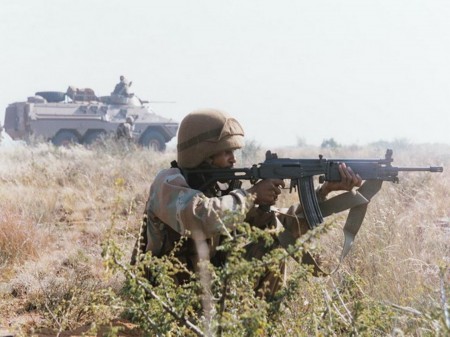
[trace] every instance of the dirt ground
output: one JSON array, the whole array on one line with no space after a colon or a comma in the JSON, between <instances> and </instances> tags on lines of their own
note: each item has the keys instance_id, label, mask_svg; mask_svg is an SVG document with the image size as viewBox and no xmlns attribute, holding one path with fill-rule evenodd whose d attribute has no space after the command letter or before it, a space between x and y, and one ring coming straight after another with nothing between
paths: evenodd
<instances>
[{"instance_id":1,"label":"dirt ground","mask_svg":"<svg viewBox=\"0 0 450 337\"><path fill-rule=\"evenodd\" d=\"M62 337L101 337L106 335L109 330L110 332L110 327L100 327L96 335L87 334L90 328L89 326L84 326L72 331L67 331L61 332L59 336ZM119 330L118 336L129 337L140 337L144 334L133 324L123 320L117 320L113 322L113 326L120 329ZM56 336L54 331L40 331L35 337L50 337Z\"/></svg>"},{"instance_id":2,"label":"dirt ground","mask_svg":"<svg viewBox=\"0 0 450 337\"><path fill-rule=\"evenodd\" d=\"M96 334L89 334L90 326L86 325L71 331L63 331L58 334L58 331L54 330L44 329L33 332L30 336L37 337L53 337L57 336L62 337L102 337L107 335L111 328L112 327L106 326L101 326L98 330ZM142 331L139 330L137 326L131 323L124 320L116 320L112 322L112 326L119 329L118 336L125 337L141 337L144 335ZM17 333L12 329L6 329L0 326L0 337L7 337L20 336L24 334Z\"/></svg>"}]
</instances>

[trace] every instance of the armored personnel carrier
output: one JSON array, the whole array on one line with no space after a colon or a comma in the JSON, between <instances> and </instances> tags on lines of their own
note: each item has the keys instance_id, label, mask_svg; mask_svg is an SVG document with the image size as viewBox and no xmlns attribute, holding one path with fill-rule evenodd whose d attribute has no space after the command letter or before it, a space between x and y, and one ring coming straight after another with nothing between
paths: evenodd
<instances>
[{"instance_id":1,"label":"armored personnel carrier","mask_svg":"<svg viewBox=\"0 0 450 337\"><path fill-rule=\"evenodd\" d=\"M178 127L178 123L170 119L165 118L154 113L148 106L147 101L143 101L133 94L122 95L96 96L94 91L89 88L80 89L70 85L66 92L48 91L36 92L34 96L28 97L27 101L11 103L6 109L3 129L12 139L29 141L32 137L47 140L58 146L72 143L91 144L102 136L111 133L115 133L119 125L124 122L128 116L132 116L134 120L133 140L143 146L147 146L159 151L165 150L167 144L176 134Z\"/></svg>"}]
</instances>

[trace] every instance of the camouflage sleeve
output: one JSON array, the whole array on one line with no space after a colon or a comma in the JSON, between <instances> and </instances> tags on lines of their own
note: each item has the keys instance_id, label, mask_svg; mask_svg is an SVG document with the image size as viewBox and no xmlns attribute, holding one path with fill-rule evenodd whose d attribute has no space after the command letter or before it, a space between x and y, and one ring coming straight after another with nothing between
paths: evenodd
<instances>
[{"instance_id":1,"label":"camouflage sleeve","mask_svg":"<svg viewBox=\"0 0 450 337\"><path fill-rule=\"evenodd\" d=\"M207 198L202 192L190 188L185 179L178 169L172 168L160 172L156 177L151 187L146 209L148 216L155 220L159 220L166 224L179 233L195 239L206 239L224 230L225 225L222 220L223 216L225 212L238 210L244 212L253 206L252 201L247 198L247 194L244 190L238 189L225 196L219 197Z\"/></svg>"}]
</instances>

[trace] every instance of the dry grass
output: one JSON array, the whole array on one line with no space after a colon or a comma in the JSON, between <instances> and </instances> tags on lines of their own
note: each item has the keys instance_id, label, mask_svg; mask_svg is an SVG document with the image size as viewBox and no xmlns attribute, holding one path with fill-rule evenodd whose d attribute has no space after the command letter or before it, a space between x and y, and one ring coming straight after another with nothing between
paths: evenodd
<instances>
[{"instance_id":1,"label":"dry grass","mask_svg":"<svg viewBox=\"0 0 450 337\"><path fill-rule=\"evenodd\" d=\"M169 166L170 152L164 155L147 150L126 151L101 147L91 150L82 147L56 148L47 144L39 144L33 147L0 148L0 203L2 207L0 224L0 326L16 326L20 331L29 325L34 326L41 324L53 327L71 328L93 318L81 315L83 306L90 304L95 292L113 285L116 290L121 287L120 281L110 279L104 269L101 254L101 245L107 237L112 237L128 252L135 239L148 191L149 182L159 169ZM66 321L61 322L51 317L57 310L65 310ZM71 308L60 308L61 304L70 298ZM74 310L81 311L75 315Z\"/></svg>"},{"instance_id":2,"label":"dry grass","mask_svg":"<svg viewBox=\"0 0 450 337\"><path fill-rule=\"evenodd\" d=\"M28 147L0 148L0 202L2 209L0 216L0 326L12 327L21 334L33 327L44 326L58 330L71 329L91 320L106 311L86 311L84 307L90 304L102 289L109 287L120 290L122 279L110 277L102 264L101 245L107 237L112 237L127 254L123 260L128 260L136 236L151 180L159 169L167 167L176 154L170 151L164 154L141 149L128 151L118 148L99 147L90 150L82 147L58 148L44 144ZM332 278L317 281L326 284L339 283L347 274L356 275L361 281L361 291L381 302L413 307L421 311L439 303L439 267L450 268L450 210L449 206L450 176L450 147L445 145L419 145L397 144L399 148L394 148L394 165L402 166L443 165L446 169L443 174L402 174L400 184L386 183L371 204L364 225L357 238L351 253L338 272ZM273 149L281 157L314 158L321 152L328 158L350 157L379 158L384 155L384 143L377 146L328 149L324 150L312 147ZM322 241L322 249L325 257L331 259L339 255L341 239L340 226L344 216L338 215L338 225ZM252 143L252 151L242 153L246 163L263 161L264 150ZM296 202L296 194L285 193L279 201L286 204ZM305 303L298 302L299 311ZM450 283L447 272L445 283Z\"/></svg>"}]
</instances>

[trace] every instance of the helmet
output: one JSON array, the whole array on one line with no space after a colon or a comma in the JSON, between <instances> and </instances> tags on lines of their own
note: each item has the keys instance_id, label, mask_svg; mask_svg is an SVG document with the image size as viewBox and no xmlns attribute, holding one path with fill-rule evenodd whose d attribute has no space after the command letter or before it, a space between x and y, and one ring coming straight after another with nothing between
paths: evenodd
<instances>
[{"instance_id":1,"label":"helmet","mask_svg":"<svg viewBox=\"0 0 450 337\"><path fill-rule=\"evenodd\" d=\"M122 74L120 77L120 81L123 81L125 78Z\"/></svg>"},{"instance_id":2,"label":"helmet","mask_svg":"<svg viewBox=\"0 0 450 337\"><path fill-rule=\"evenodd\" d=\"M201 164L204 160L221 151L238 149L243 147L244 143L244 131L238 121L222 111L213 109L202 109L190 113L184 118L180 124L178 133L177 156L178 165L183 168L193 168Z\"/></svg>"},{"instance_id":3,"label":"helmet","mask_svg":"<svg viewBox=\"0 0 450 337\"><path fill-rule=\"evenodd\" d=\"M126 118L126 122L132 125L133 125L134 121L134 120L133 116L127 116Z\"/></svg>"}]
</instances>

